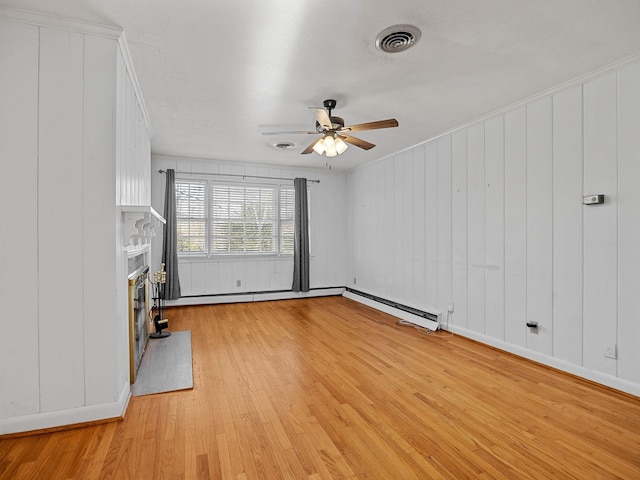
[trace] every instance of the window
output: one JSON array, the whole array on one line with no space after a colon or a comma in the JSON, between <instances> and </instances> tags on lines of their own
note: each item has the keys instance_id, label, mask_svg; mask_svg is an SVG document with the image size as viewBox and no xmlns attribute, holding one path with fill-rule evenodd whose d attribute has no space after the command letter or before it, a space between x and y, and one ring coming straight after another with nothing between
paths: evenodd
<instances>
[{"instance_id":1,"label":"window","mask_svg":"<svg viewBox=\"0 0 640 480\"><path fill-rule=\"evenodd\" d=\"M208 226L206 203L206 190L207 186L206 182L184 182L176 180L176 199L177 241L178 253L189 254L204 254L207 252L206 247L206 242Z\"/></svg>"},{"instance_id":2,"label":"window","mask_svg":"<svg viewBox=\"0 0 640 480\"><path fill-rule=\"evenodd\" d=\"M177 242L179 255L209 256L222 255L262 255L293 254L294 188L289 185L237 184L217 181L176 179Z\"/></svg>"},{"instance_id":3,"label":"window","mask_svg":"<svg viewBox=\"0 0 640 480\"><path fill-rule=\"evenodd\" d=\"M295 192L293 188L282 188L280 194L280 215L279 217L281 253L288 254L293 254L294 248L294 216Z\"/></svg>"},{"instance_id":4,"label":"window","mask_svg":"<svg viewBox=\"0 0 640 480\"><path fill-rule=\"evenodd\" d=\"M277 253L277 197L277 190L272 187L253 186L249 187L243 186L218 185L213 184L211 188L211 207L210 216L212 224L210 238L210 250L212 254L267 253Z\"/></svg>"}]
</instances>

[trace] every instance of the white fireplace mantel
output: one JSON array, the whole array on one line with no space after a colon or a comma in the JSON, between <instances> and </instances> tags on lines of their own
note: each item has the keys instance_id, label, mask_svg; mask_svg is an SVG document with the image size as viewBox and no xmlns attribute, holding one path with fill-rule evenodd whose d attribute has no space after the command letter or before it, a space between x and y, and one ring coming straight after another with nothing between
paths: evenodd
<instances>
[{"instance_id":1,"label":"white fireplace mantel","mask_svg":"<svg viewBox=\"0 0 640 480\"><path fill-rule=\"evenodd\" d=\"M167 222L164 218L150 206L122 206L122 210L124 226L123 233L123 239L124 245L127 250L138 250L150 244L151 240L156 234L156 229Z\"/></svg>"}]
</instances>

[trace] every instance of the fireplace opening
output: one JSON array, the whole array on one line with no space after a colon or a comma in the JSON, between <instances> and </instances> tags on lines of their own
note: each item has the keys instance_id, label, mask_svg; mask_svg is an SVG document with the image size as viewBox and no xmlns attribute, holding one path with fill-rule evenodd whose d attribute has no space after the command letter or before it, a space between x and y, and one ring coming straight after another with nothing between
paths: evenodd
<instances>
[{"instance_id":1,"label":"fireplace opening","mask_svg":"<svg viewBox=\"0 0 640 480\"><path fill-rule=\"evenodd\" d=\"M149 301L148 294L148 277L149 267L143 263L128 274L128 290L130 357L130 384L135 382L139 366L146 347L149 335L148 306ZM130 268L133 262L129 262ZM142 254L137 257L143 257Z\"/></svg>"}]
</instances>

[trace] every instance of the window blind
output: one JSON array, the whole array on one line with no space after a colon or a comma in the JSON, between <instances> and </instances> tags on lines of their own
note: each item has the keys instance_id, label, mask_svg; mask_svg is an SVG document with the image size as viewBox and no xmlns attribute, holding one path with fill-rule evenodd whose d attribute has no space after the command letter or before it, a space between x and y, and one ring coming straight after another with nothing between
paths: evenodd
<instances>
[{"instance_id":1,"label":"window blind","mask_svg":"<svg viewBox=\"0 0 640 480\"><path fill-rule=\"evenodd\" d=\"M208 221L206 207L206 182L196 182L198 181L186 182L176 181L176 208L178 253L187 254L206 254L206 241L208 226Z\"/></svg>"},{"instance_id":2,"label":"window blind","mask_svg":"<svg viewBox=\"0 0 640 480\"><path fill-rule=\"evenodd\" d=\"M176 179L176 200L179 255L210 256L220 255L293 254L294 191L292 186L278 185L239 184L208 180Z\"/></svg>"}]
</instances>

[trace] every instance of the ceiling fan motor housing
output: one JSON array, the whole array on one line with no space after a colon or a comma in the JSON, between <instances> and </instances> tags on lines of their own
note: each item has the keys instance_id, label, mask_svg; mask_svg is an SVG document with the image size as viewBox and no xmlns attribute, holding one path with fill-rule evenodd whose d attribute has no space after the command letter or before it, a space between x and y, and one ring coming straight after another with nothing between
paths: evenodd
<instances>
[{"instance_id":1,"label":"ceiling fan motor housing","mask_svg":"<svg viewBox=\"0 0 640 480\"><path fill-rule=\"evenodd\" d=\"M335 116L331 116L328 118L330 118L332 125L336 130L343 128L345 123L343 118ZM325 131L320 124L316 120L316 129L319 133L323 133Z\"/></svg>"},{"instance_id":2,"label":"ceiling fan motor housing","mask_svg":"<svg viewBox=\"0 0 640 480\"><path fill-rule=\"evenodd\" d=\"M332 110L336 107L337 101L333 99L328 99L323 101L323 106L328 110Z\"/></svg>"}]
</instances>

